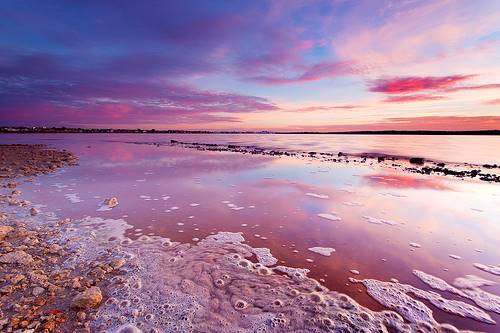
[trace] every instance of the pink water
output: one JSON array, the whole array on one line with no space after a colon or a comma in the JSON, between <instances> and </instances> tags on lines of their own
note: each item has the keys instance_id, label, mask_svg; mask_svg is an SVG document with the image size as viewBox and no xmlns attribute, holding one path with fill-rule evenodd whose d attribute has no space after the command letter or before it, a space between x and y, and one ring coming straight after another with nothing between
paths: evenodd
<instances>
[{"instance_id":1,"label":"pink water","mask_svg":"<svg viewBox=\"0 0 500 333\"><path fill-rule=\"evenodd\" d=\"M177 140L208 143L233 143L299 150L362 152L371 151L410 156L416 155L448 161L465 161L479 163L499 163L499 138L481 137L317 136L229 135L77 135L55 134L51 135L0 135L1 143L46 143L58 148L69 149L80 157L80 166L66 168L57 174L40 176L34 184L22 184L25 199L48 206L42 209L55 211L58 215L80 218L86 215L110 218L122 218L136 227L129 235L135 238L142 234L157 234L182 242L192 242L192 238L202 238L215 231L241 231L251 246L270 248L275 257L289 266L310 268L312 277L323 280L327 287L348 294L362 304L374 309L382 308L367 295L361 285L348 284L351 269L359 270L361 278L373 278L386 281L392 278L425 289L430 289L411 273L415 268L435 275L449 282L457 277L473 274L499 283L500 278L472 267L473 263L498 264L500 256L500 185L468 180L435 176L420 176L372 166L341 165L291 157L252 156L229 152L209 152L178 147L142 145L132 143ZM433 308L437 321L449 322L462 329L475 329L494 332L496 327L451 315ZM115 195L121 204L110 211L96 211L103 199ZM329 258L307 250L313 246L331 247L337 249ZM340 222L323 219L317 215L327 213L341 217ZM499 296L500 289L497 285L483 288ZM373 218L389 221L395 224L373 224ZM495 321L500 322L500 315L489 313ZM409 246L410 242L419 243L420 249ZM452 259L449 254L461 256L460 260Z\"/></svg>"}]
</instances>

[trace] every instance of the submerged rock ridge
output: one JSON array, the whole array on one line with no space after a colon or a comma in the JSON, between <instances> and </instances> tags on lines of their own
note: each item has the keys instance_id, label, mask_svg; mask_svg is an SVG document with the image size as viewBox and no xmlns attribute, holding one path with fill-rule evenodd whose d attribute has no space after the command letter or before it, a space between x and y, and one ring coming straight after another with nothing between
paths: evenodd
<instances>
[{"instance_id":1,"label":"submerged rock ridge","mask_svg":"<svg viewBox=\"0 0 500 333\"><path fill-rule=\"evenodd\" d=\"M325 152L289 151L288 150L229 144L230 145L208 143L188 142L183 142L175 140L171 140L167 142L148 143L144 142L130 142L136 144L143 144L160 146L165 145L179 146L192 149L212 151L223 151L250 154L278 156L288 156L317 159L325 162L344 163L354 163L374 165L379 164L389 168L397 169L412 173L417 173L426 175L433 174L463 178L470 178L490 182L500 182L500 165L492 164L494 165L486 164L482 165L471 163L445 163L441 161L428 160L421 157L401 156L373 153L365 153L357 154L342 152L335 153Z\"/></svg>"}]
</instances>

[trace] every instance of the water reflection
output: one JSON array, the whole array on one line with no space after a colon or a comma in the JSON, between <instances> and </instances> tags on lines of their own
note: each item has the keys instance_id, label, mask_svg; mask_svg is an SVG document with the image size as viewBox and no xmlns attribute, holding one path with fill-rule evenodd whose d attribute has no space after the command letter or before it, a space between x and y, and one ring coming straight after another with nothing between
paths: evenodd
<instances>
[{"instance_id":1,"label":"water reflection","mask_svg":"<svg viewBox=\"0 0 500 333\"><path fill-rule=\"evenodd\" d=\"M351 269L359 270L361 278L394 279L428 289L411 273L414 268L437 275L448 281L466 274L472 274L499 282L498 278L474 268L473 263L497 264L499 255L500 231L497 220L500 215L500 188L493 184L400 173L379 168L324 163L313 160L191 150L177 147L132 144L123 142L103 142L73 138L65 141L55 141L53 145L70 149L80 156L80 165L56 174L40 177L35 184L22 184L26 199L47 205L49 210L60 210L61 215L79 218L88 215L110 218L124 218L136 228L130 231L131 238L145 234L158 234L186 243L217 231L241 231L251 246L269 248L280 261L290 266L310 268L312 277L320 279L331 289L347 293L361 303L375 309L381 307L367 295L360 285L348 284ZM470 329L491 330L491 326L456 317L434 309L436 319ZM117 196L121 204L110 211L96 212L104 197ZM307 249L316 246L336 248L330 257L324 257ZM339 215L340 221L321 219L318 214ZM499 285L484 288L499 295ZM419 243L420 249L409 246L410 242ZM450 254L461 256L460 260L449 258ZM500 316L490 313L498 323Z\"/></svg>"}]
</instances>

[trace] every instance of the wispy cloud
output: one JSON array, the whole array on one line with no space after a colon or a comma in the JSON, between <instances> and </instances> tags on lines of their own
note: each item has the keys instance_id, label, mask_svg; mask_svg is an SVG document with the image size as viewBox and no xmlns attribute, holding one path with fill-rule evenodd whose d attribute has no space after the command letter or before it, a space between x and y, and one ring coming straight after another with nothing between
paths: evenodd
<instances>
[{"instance_id":1,"label":"wispy cloud","mask_svg":"<svg viewBox=\"0 0 500 333\"><path fill-rule=\"evenodd\" d=\"M433 101L438 100L447 99L446 97L438 95L420 94L415 94L413 95L408 95L388 96L384 101L384 102L391 103L403 103L412 102L429 101Z\"/></svg>"}]
</instances>

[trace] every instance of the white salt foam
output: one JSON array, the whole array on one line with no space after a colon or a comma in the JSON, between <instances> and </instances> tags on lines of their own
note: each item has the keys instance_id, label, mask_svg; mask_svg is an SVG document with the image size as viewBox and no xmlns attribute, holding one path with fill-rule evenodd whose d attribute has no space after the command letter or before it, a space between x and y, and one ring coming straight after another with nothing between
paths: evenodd
<instances>
[{"instance_id":1,"label":"white salt foam","mask_svg":"<svg viewBox=\"0 0 500 333\"><path fill-rule=\"evenodd\" d=\"M306 194L306 195L312 197L322 199L328 199L329 197L328 195L320 194L318 194L309 192L307 193Z\"/></svg>"},{"instance_id":2,"label":"white salt foam","mask_svg":"<svg viewBox=\"0 0 500 333\"><path fill-rule=\"evenodd\" d=\"M326 256L330 256L332 252L335 252L335 249L330 247L312 247L308 249L308 250L321 255Z\"/></svg>"},{"instance_id":3,"label":"white salt foam","mask_svg":"<svg viewBox=\"0 0 500 333\"><path fill-rule=\"evenodd\" d=\"M340 221L341 219L342 218L332 213L320 213L316 215L321 218L333 221Z\"/></svg>"}]
</instances>

